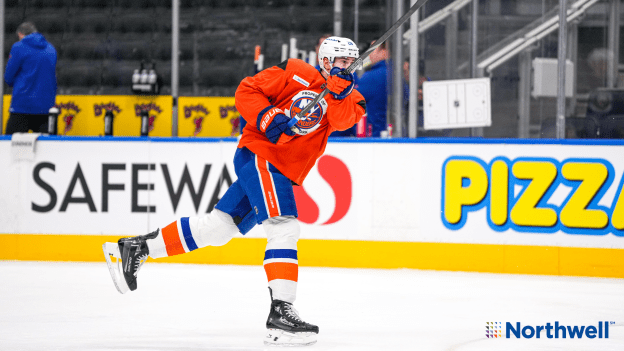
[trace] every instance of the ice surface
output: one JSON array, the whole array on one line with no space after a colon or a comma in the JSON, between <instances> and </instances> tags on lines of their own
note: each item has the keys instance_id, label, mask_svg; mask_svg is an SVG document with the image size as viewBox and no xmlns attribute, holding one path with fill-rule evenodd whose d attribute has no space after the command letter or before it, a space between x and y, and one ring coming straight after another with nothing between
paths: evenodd
<instances>
[{"instance_id":1,"label":"ice surface","mask_svg":"<svg viewBox=\"0 0 624 351\"><path fill-rule=\"evenodd\" d=\"M466 273L410 270L367 270L300 267L298 299L295 305L303 319L320 326L319 342L306 349L313 350L624 350L624 303L624 280L589 278ZM170 351L265 350L276 349L262 344L269 307L269 296L263 266L184 265L145 263L139 275L139 290L122 295L115 289L103 258L101 263L22 262L0 261L0 350L116 350L163 350ZM495 321L537 326L556 322L566 325L597 325L599 321L613 321L609 339L547 339L543 332L541 339L488 339L485 335L485 323Z\"/></svg>"}]
</instances>

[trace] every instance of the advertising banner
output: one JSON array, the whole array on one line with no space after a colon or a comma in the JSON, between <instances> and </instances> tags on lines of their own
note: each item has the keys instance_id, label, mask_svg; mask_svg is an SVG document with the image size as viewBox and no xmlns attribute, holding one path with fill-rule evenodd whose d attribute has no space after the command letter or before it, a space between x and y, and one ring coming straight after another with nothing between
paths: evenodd
<instances>
[{"instance_id":1,"label":"advertising banner","mask_svg":"<svg viewBox=\"0 0 624 351\"><path fill-rule=\"evenodd\" d=\"M113 111L113 136L140 136L142 124L141 113L146 110L148 114L148 136L172 136L172 96L110 95L57 95L56 104L60 111L57 125L58 135L75 136L104 136L104 116L107 110ZM239 114L236 109L234 102L234 97L180 97L178 101L178 137L223 137L236 136L240 134ZM3 132L8 120L11 100L11 95L4 95L3 110Z\"/></svg>"},{"instance_id":2,"label":"advertising banner","mask_svg":"<svg viewBox=\"0 0 624 351\"><path fill-rule=\"evenodd\" d=\"M617 248L624 248L624 199L622 192L624 160L617 156L624 151L623 145L595 145L580 140L578 144L549 145L528 143L440 145L435 148L436 153L428 154L426 164L432 164L438 171L435 187L422 189L431 196L436 196L438 213L435 221L427 221L427 233L441 231L446 233L445 240L460 242Z\"/></svg>"},{"instance_id":3,"label":"advertising banner","mask_svg":"<svg viewBox=\"0 0 624 351\"><path fill-rule=\"evenodd\" d=\"M178 122L178 134L182 137L212 137L235 136L240 134L239 114L235 106L234 97L179 97Z\"/></svg>"},{"instance_id":4,"label":"advertising banner","mask_svg":"<svg viewBox=\"0 0 624 351\"><path fill-rule=\"evenodd\" d=\"M441 140L412 142L390 139L374 142L330 142L303 184L294 188L302 239L334 244L332 251L324 246L323 252L342 252L339 257L384 267L394 260L409 260L407 267L491 271L515 270L530 273L561 274L562 259L573 265L585 260L581 275L591 274L600 260L610 269L605 276L624 276L624 264L617 263L624 247L624 160L619 157L624 151L624 146L616 142L576 142L540 144L518 141L446 142ZM164 226L181 217L200 216L211 211L230 185L237 179L232 161L237 145L236 139L123 139L39 137L32 160L11 159L11 140L0 140L0 180L0 233L50 235L140 235ZM266 238L262 227L256 226L246 237Z\"/></svg>"},{"instance_id":5,"label":"advertising banner","mask_svg":"<svg viewBox=\"0 0 624 351\"><path fill-rule=\"evenodd\" d=\"M171 136L171 121L172 101L170 96L107 95L57 95L56 100L56 106L59 110L57 127L58 135L75 136L104 136L104 116L107 109L113 112L113 136L141 136L141 111L147 111L149 116L148 136ZM9 115L11 96L4 95L3 130L5 130Z\"/></svg>"},{"instance_id":6,"label":"advertising banner","mask_svg":"<svg viewBox=\"0 0 624 351\"><path fill-rule=\"evenodd\" d=\"M624 152L624 146L604 145L562 145L464 144L378 143L330 143L302 186L295 187L299 216L306 237L317 239L474 243L624 248L624 199L622 195L624 160L615 156ZM209 212L236 177L232 162L237 142L213 139L204 142L164 139L155 139L150 141L48 140L37 141L36 155L33 161L17 161L5 156L2 184L20 184L20 188L13 186L3 186L3 198L19 197L20 207L4 202L0 213L14 213L13 219L0 221L0 232L72 234L140 234L181 216L200 215ZM11 155L9 141L1 143L4 155ZM44 217L50 223L42 226Z\"/></svg>"}]
</instances>

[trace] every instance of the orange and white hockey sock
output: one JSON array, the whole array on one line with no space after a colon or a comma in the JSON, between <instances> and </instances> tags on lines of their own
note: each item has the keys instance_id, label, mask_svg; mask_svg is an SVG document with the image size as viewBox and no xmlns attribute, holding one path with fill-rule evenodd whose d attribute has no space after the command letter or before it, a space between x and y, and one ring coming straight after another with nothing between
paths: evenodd
<instances>
[{"instance_id":1,"label":"orange and white hockey sock","mask_svg":"<svg viewBox=\"0 0 624 351\"><path fill-rule=\"evenodd\" d=\"M273 298L275 299L293 303L296 297L296 292L298 277L298 263L296 245L294 249L290 248L268 249L265 251L264 264L264 268L267 276L268 282L273 294Z\"/></svg>"},{"instance_id":2,"label":"orange and white hockey sock","mask_svg":"<svg viewBox=\"0 0 624 351\"><path fill-rule=\"evenodd\" d=\"M229 215L221 211L215 209L210 213L201 217L183 217L176 221L162 228L159 234L155 239L147 240L148 249L150 258L158 258L176 255L186 253L207 246L221 246L226 244L238 231L238 229Z\"/></svg>"},{"instance_id":3,"label":"orange and white hockey sock","mask_svg":"<svg viewBox=\"0 0 624 351\"><path fill-rule=\"evenodd\" d=\"M282 216L268 219L262 223L268 238L264 260L264 267L267 277L269 286L272 290L273 298L291 303L295 302L297 289L298 275L298 268L297 245L299 234L299 225L295 217L291 216Z\"/></svg>"}]
</instances>

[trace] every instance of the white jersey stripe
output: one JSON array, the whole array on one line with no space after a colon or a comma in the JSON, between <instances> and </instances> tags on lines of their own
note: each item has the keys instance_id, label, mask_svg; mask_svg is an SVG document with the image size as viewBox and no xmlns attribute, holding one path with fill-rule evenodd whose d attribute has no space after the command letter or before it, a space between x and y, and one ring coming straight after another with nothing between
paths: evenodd
<instances>
[{"instance_id":1,"label":"white jersey stripe","mask_svg":"<svg viewBox=\"0 0 624 351\"><path fill-rule=\"evenodd\" d=\"M271 258L273 259L268 259L264 260L263 265L269 264L272 263L289 263L298 264L298 260L294 259L284 258Z\"/></svg>"},{"instance_id":2,"label":"white jersey stripe","mask_svg":"<svg viewBox=\"0 0 624 351\"><path fill-rule=\"evenodd\" d=\"M181 221L177 219L176 224L180 241L186 253L190 252L190 250L188 249L181 225Z\"/></svg>"}]
</instances>

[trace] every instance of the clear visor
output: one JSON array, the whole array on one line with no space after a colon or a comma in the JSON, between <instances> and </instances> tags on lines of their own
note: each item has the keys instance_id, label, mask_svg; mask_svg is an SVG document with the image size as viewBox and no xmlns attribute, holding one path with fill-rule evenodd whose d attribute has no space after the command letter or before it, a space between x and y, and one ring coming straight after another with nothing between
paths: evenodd
<instances>
[{"instance_id":1,"label":"clear visor","mask_svg":"<svg viewBox=\"0 0 624 351\"><path fill-rule=\"evenodd\" d=\"M334 61L332 64L332 68L334 67L338 67L342 69L345 69L355 62L357 59L353 57L335 57ZM357 70L360 67L356 67Z\"/></svg>"}]
</instances>

